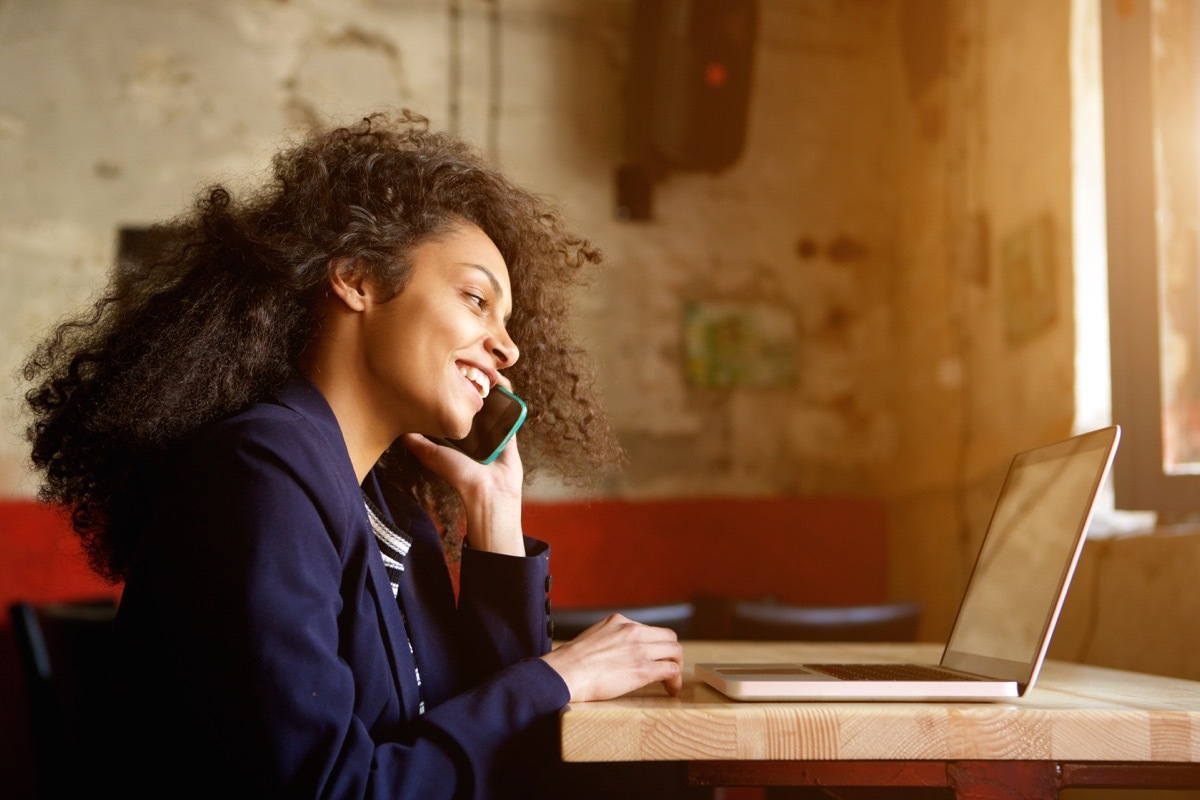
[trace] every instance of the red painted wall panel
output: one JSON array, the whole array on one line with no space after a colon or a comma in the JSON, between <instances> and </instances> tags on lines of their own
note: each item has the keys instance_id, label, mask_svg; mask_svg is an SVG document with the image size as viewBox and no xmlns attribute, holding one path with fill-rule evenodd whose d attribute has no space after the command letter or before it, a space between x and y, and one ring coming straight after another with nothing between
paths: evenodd
<instances>
[{"instance_id":1,"label":"red painted wall panel","mask_svg":"<svg viewBox=\"0 0 1200 800\"><path fill-rule=\"evenodd\" d=\"M845 604L884 602L887 590L886 518L882 503L872 499L823 497L630 501L604 500L587 503L527 504L523 521L527 534L550 542L554 604L562 606L589 606L649 604L687 600L698 594L753 598L771 596L784 603Z\"/></svg>"},{"instance_id":2,"label":"red painted wall panel","mask_svg":"<svg viewBox=\"0 0 1200 800\"><path fill-rule=\"evenodd\" d=\"M884 602L887 579L886 522L882 502L861 498L813 497L809 498L734 498L638 501L605 500L559 503L526 503L523 520L526 533L551 543L555 603L570 606L659 603L686 600L699 593L743 597L772 596L782 602L836 604ZM110 586L89 571L79 545L62 517L43 505L28 501L0 501L0 600L6 606L17 598L41 602L119 594L119 587Z\"/></svg>"},{"instance_id":3,"label":"red painted wall panel","mask_svg":"<svg viewBox=\"0 0 1200 800\"><path fill-rule=\"evenodd\" d=\"M88 566L79 542L70 530L68 520L51 507L31 501L0 501L0 599L6 619L8 605L17 599L41 602L82 599L119 595L119 588L108 584L92 572Z\"/></svg>"}]
</instances>

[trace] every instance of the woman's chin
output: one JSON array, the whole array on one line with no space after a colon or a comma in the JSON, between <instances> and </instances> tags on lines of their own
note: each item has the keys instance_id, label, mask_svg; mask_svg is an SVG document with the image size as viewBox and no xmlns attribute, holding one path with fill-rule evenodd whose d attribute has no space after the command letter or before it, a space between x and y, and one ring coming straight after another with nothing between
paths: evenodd
<instances>
[{"instance_id":1,"label":"woman's chin","mask_svg":"<svg viewBox=\"0 0 1200 800\"><path fill-rule=\"evenodd\" d=\"M444 438L455 440L463 439L470 433L471 427L471 421L464 424L454 424L446 426L450 433L444 434Z\"/></svg>"}]
</instances>

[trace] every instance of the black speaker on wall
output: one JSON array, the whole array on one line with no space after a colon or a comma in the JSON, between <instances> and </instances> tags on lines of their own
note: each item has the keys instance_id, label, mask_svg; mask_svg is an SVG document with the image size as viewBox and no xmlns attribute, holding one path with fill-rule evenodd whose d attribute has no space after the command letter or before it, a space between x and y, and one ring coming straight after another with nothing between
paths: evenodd
<instances>
[{"instance_id":1,"label":"black speaker on wall","mask_svg":"<svg viewBox=\"0 0 1200 800\"><path fill-rule=\"evenodd\" d=\"M625 164L618 171L618 214L639 219L649 214L649 185L668 171L687 170L718 172L731 166L740 157L745 139L757 21L756 0L635 0L631 22L632 38L626 117Z\"/></svg>"}]
</instances>

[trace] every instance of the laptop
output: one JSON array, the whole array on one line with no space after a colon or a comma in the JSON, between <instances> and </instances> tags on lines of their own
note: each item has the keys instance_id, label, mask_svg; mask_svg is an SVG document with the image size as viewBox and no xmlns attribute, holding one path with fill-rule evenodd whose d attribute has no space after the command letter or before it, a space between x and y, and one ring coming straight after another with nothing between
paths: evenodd
<instances>
[{"instance_id":1,"label":"laptop","mask_svg":"<svg viewBox=\"0 0 1200 800\"><path fill-rule=\"evenodd\" d=\"M697 678L733 699L755 701L846 701L853 700L968 701L1004 700L1023 696L1035 683L1082 547L1098 492L1108 472L1121 434L1118 425L1017 454L1011 463L939 664L766 664L701 663L694 666Z\"/></svg>"}]
</instances>

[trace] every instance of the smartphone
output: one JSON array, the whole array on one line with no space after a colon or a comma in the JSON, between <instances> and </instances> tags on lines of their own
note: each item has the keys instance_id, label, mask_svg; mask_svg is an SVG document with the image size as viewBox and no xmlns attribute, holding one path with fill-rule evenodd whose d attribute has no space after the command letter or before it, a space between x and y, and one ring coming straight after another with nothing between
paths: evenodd
<instances>
[{"instance_id":1,"label":"smartphone","mask_svg":"<svg viewBox=\"0 0 1200 800\"><path fill-rule=\"evenodd\" d=\"M527 407L523 400L501 386L494 386L484 400L484 405L474 418L471 429L463 439L433 438L437 443L457 449L476 461L486 465L495 460L508 442L525 421L527 414Z\"/></svg>"}]
</instances>

